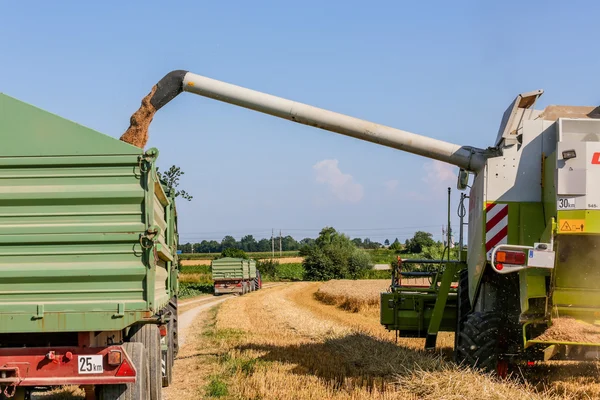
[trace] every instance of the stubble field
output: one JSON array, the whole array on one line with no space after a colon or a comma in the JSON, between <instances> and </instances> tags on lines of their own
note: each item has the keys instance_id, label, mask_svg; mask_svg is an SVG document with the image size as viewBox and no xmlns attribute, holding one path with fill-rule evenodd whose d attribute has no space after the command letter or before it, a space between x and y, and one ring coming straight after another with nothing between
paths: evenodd
<instances>
[{"instance_id":1,"label":"stubble field","mask_svg":"<svg viewBox=\"0 0 600 400\"><path fill-rule=\"evenodd\" d=\"M256 292L224 302L203 322L202 333L195 333L194 348L187 351L198 355L195 361L187 358L178 366L181 377L199 373L198 382L169 389L169 398L278 399L560 399L600 398L600 382L597 364L546 364L533 367L504 382L486 375L456 366L449 360L454 334L442 333L438 341L440 348L434 353L422 351L423 339L401 339L395 344L393 333L387 332L379 324L379 316L373 298L377 298L384 282L335 281L327 283L292 283ZM323 293L327 293L327 304L322 303ZM344 294L337 301L332 293ZM347 307L348 302L356 306Z\"/></svg>"}]
</instances>

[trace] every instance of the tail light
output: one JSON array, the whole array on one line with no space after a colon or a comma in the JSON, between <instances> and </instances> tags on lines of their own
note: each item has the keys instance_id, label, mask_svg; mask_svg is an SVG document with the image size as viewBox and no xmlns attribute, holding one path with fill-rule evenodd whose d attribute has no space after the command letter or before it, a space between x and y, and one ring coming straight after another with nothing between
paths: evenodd
<instances>
[{"instance_id":1,"label":"tail light","mask_svg":"<svg viewBox=\"0 0 600 400\"><path fill-rule=\"evenodd\" d=\"M167 336L167 326L165 325L161 325L159 326L160 336L163 337Z\"/></svg>"},{"instance_id":2,"label":"tail light","mask_svg":"<svg viewBox=\"0 0 600 400\"><path fill-rule=\"evenodd\" d=\"M526 263L526 258L525 253L521 252L509 251L498 251L496 254L496 262L500 264L523 265Z\"/></svg>"},{"instance_id":3,"label":"tail light","mask_svg":"<svg viewBox=\"0 0 600 400\"><path fill-rule=\"evenodd\" d=\"M236 287L241 287L242 285L241 281L240 283L239 281L236 285Z\"/></svg>"},{"instance_id":4,"label":"tail light","mask_svg":"<svg viewBox=\"0 0 600 400\"><path fill-rule=\"evenodd\" d=\"M110 351L108 354L108 364L112 366L117 366L121 364L122 359L122 355L120 351Z\"/></svg>"}]
</instances>

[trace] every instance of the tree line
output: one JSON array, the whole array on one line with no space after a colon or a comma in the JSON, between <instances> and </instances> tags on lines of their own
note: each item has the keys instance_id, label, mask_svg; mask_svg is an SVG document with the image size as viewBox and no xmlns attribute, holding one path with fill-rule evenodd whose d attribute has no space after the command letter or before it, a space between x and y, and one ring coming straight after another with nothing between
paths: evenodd
<instances>
[{"instance_id":1,"label":"tree line","mask_svg":"<svg viewBox=\"0 0 600 400\"><path fill-rule=\"evenodd\" d=\"M184 253L220 253L229 248L239 249L248 252L270 252L272 249L272 242L271 238L255 239L253 235L245 235L240 240L236 240L233 236L227 235L220 242L215 240L204 240L199 243L187 243L179 245L179 249ZM438 247L442 244L434 240L432 234L424 231L417 231L411 239L407 239L402 244L397 238L392 241L386 239L383 244L368 238L360 238L348 239L356 248L363 249L373 249L388 248L397 252L418 254L424 252L427 248ZM281 238L281 247L282 251L297 251L314 246L317 239L311 238L305 238L299 241L288 235ZM279 236L274 239L274 247L277 252L279 249Z\"/></svg>"}]
</instances>

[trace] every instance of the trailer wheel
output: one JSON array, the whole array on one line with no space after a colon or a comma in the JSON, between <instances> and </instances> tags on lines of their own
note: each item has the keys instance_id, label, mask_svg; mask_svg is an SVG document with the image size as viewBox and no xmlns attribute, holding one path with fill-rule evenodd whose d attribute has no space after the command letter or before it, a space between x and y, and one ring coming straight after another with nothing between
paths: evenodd
<instances>
[{"instance_id":1,"label":"trailer wheel","mask_svg":"<svg viewBox=\"0 0 600 400\"><path fill-rule=\"evenodd\" d=\"M172 339L173 337L173 360L177 355L179 350L178 339L178 300L176 296L171 299L169 304L169 308L172 313L173 328L172 333L173 331Z\"/></svg>"},{"instance_id":2,"label":"trailer wheel","mask_svg":"<svg viewBox=\"0 0 600 400\"><path fill-rule=\"evenodd\" d=\"M464 322L464 328L460 333L459 345L458 352L464 363L474 368L483 370L487 372L495 373L506 374L505 361L500 358L501 349L500 344L502 317L496 312L486 312L482 313L476 312L469 315Z\"/></svg>"},{"instance_id":3,"label":"trailer wheel","mask_svg":"<svg viewBox=\"0 0 600 400\"><path fill-rule=\"evenodd\" d=\"M457 294L457 324L455 332L454 355L454 359L457 364L462 363L464 359L461 352L459 350L463 341L461 339L461 334L464 329L464 323L468 315L471 310L471 306L468 291L468 269L462 269L459 274L459 282Z\"/></svg>"},{"instance_id":4,"label":"trailer wheel","mask_svg":"<svg viewBox=\"0 0 600 400\"><path fill-rule=\"evenodd\" d=\"M172 376L174 363L175 353L175 342L177 334L176 329L177 308L173 308L170 303L168 310L171 312L171 318L168 324L167 329L167 350L162 354L163 358L164 366L163 381L162 383L163 387L167 387L171 384L172 380Z\"/></svg>"},{"instance_id":5,"label":"trailer wheel","mask_svg":"<svg viewBox=\"0 0 600 400\"><path fill-rule=\"evenodd\" d=\"M173 365L175 361L175 333L174 329L175 325L173 319L175 317L172 317L167 326L167 350L164 352L162 354L164 364L163 367L164 370L163 375L163 387L169 387L173 378ZM175 309L175 314L177 311Z\"/></svg>"},{"instance_id":6,"label":"trailer wheel","mask_svg":"<svg viewBox=\"0 0 600 400\"><path fill-rule=\"evenodd\" d=\"M129 334L130 342L142 343L147 350L149 369L150 373L149 377L150 383L150 395L148 400L162 400L162 354L160 340L160 332L157 326L153 324L139 324L132 327Z\"/></svg>"},{"instance_id":7,"label":"trailer wheel","mask_svg":"<svg viewBox=\"0 0 600 400\"><path fill-rule=\"evenodd\" d=\"M149 368L147 354L146 350L142 343L123 343L123 347L132 361L137 371L137 378L136 383L115 385L97 385L95 389L97 400L143 400L147 399L147 395L150 391Z\"/></svg>"}]
</instances>

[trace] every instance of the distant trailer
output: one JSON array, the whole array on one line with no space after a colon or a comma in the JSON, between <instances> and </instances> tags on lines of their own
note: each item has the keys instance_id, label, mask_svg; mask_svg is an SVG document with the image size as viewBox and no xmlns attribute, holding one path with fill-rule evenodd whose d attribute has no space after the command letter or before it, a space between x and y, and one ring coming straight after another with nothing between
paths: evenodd
<instances>
[{"instance_id":1,"label":"distant trailer","mask_svg":"<svg viewBox=\"0 0 600 400\"><path fill-rule=\"evenodd\" d=\"M227 257L212 261L212 275L214 283L214 295L237 293L242 295L257 289L257 277L256 262L253 260L249 260L241 258L235 258Z\"/></svg>"}]
</instances>

